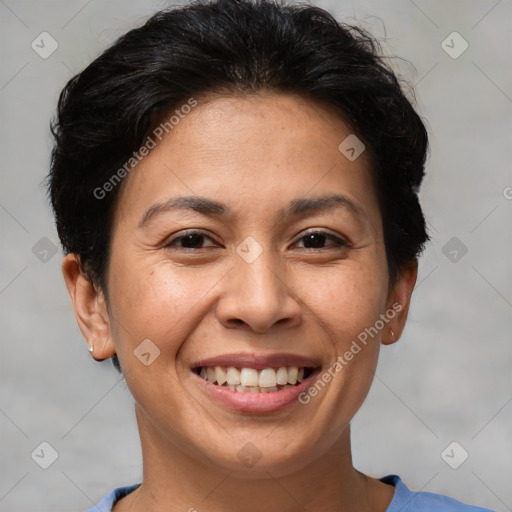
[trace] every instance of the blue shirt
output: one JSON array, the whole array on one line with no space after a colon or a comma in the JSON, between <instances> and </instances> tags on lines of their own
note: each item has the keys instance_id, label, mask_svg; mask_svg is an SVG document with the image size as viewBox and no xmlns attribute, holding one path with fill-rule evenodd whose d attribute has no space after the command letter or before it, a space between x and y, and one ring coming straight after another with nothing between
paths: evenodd
<instances>
[{"instance_id":1,"label":"blue shirt","mask_svg":"<svg viewBox=\"0 0 512 512\"><path fill-rule=\"evenodd\" d=\"M409 490L397 475L389 475L379 479L383 482L395 486L395 491L394 496L386 512L489 512L493 512L491 510L464 504L454 499L444 496L427 492L416 492ZM130 486L117 488L104 498L95 506L89 509L87 512L111 512L113 505L119 500L140 486L140 484L135 484Z\"/></svg>"}]
</instances>

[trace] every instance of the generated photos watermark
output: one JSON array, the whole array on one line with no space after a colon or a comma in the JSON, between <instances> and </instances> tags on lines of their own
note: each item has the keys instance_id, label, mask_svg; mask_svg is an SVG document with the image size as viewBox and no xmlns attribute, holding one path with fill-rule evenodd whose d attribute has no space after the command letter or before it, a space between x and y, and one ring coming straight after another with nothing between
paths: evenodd
<instances>
[{"instance_id":1,"label":"generated photos watermark","mask_svg":"<svg viewBox=\"0 0 512 512\"><path fill-rule=\"evenodd\" d=\"M132 156L100 187L94 189L93 194L96 199L101 200L119 184L133 169L140 161L149 154L150 150L154 149L159 141L161 141L165 134L170 133L179 123L198 103L194 98L190 98L187 103L183 105L178 109L165 121L159 124L147 138L138 151L133 152Z\"/></svg>"},{"instance_id":2,"label":"generated photos watermark","mask_svg":"<svg viewBox=\"0 0 512 512\"><path fill-rule=\"evenodd\" d=\"M345 351L343 355L339 355L334 363L326 370L304 391L299 394L298 401L304 405L308 404L311 400L311 398L316 396L342 369L346 367L349 363L368 343L369 339L372 339L381 332L386 325L404 308L400 303L396 302L386 312L380 315L378 320L371 326L359 333L356 339L352 341L349 349Z\"/></svg>"}]
</instances>

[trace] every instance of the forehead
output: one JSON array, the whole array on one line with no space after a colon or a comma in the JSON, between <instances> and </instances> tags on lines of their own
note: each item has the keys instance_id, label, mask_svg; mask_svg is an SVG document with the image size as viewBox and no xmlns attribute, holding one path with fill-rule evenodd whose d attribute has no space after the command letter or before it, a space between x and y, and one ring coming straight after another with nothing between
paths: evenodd
<instances>
[{"instance_id":1,"label":"forehead","mask_svg":"<svg viewBox=\"0 0 512 512\"><path fill-rule=\"evenodd\" d=\"M238 97L228 96L218 96L208 97L198 102L198 106L186 116L167 138L173 142L177 150L193 143L195 147L188 147L189 156L201 161L202 156L208 159L217 156L221 158L223 164L228 163L230 159L236 163L241 157L247 161L264 159L278 163L284 161L292 163L301 157L310 158L312 151L327 150L325 156L334 154L338 156L337 149L340 142L352 132L340 117L322 105L297 95L290 95L267 92L262 92Z\"/></svg>"},{"instance_id":2,"label":"forehead","mask_svg":"<svg viewBox=\"0 0 512 512\"><path fill-rule=\"evenodd\" d=\"M372 210L375 199L369 167L369 158L364 153L352 162L340 152L339 145L351 134L351 130L341 117L320 104L298 96L273 93L262 93L238 97L228 96L215 96L197 100L197 106L180 119L128 177L121 193L118 214L122 216L141 209L150 202L162 201L170 196L201 195L216 198L234 206L249 203L278 209L283 207L278 201L288 202L296 197L331 192L336 189L367 205L362 207Z\"/></svg>"}]
</instances>

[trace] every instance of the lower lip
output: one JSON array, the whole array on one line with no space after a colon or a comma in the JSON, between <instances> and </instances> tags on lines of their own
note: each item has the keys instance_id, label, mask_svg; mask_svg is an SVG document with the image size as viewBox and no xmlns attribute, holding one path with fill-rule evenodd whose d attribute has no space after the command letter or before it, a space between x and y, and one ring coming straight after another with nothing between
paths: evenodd
<instances>
[{"instance_id":1,"label":"lower lip","mask_svg":"<svg viewBox=\"0 0 512 512\"><path fill-rule=\"evenodd\" d=\"M295 403L300 404L298 398L301 393L305 391L310 384L317 376L319 370L315 370L307 379L303 380L300 384L280 391L265 393L247 393L235 391L225 387L214 384L194 373L193 374L198 380L200 386L212 397L228 408L239 412L252 413L263 413L279 411L284 409Z\"/></svg>"}]
</instances>

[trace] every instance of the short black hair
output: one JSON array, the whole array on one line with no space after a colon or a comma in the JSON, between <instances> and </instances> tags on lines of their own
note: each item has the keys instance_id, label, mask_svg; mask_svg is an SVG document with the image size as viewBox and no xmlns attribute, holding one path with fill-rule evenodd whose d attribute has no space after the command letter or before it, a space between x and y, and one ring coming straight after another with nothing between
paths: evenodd
<instances>
[{"instance_id":1,"label":"short black hair","mask_svg":"<svg viewBox=\"0 0 512 512\"><path fill-rule=\"evenodd\" d=\"M423 177L428 145L428 136L423 122L404 93L377 40L362 28L337 21L332 15L317 6L273 0L199 0L184 6L176 6L157 12L141 26L124 34L81 72L69 80L60 94L56 116L50 125L55 140L47 182L58 233L65 253L77 253L82 268L91 281L106 290L112 222L120 187L113 186L99 197L98 191L124 166L159 124L176 109L190 100L217 94L234 96L266 91L293 94L321 103L340 115L367 148L383 221L384 237L390 278L394 280L404 266L417 260L428 238L424 218L417 195Z\"/></svg>"}]
</instances>

